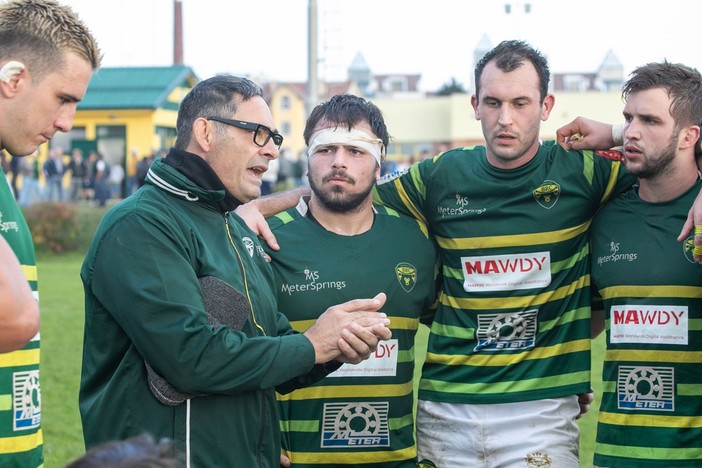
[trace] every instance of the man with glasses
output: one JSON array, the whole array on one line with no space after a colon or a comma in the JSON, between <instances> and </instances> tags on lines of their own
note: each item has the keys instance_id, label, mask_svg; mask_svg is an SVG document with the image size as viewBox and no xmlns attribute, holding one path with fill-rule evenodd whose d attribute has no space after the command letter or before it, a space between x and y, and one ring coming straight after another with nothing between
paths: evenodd
<instances>
[{"instance_id":1,"label":"man with glasses","mask_svg":"<svg viewBox=\"0 0 702 468\"><path fill-rule=\"evenodd\" d=\"M247 79L223 75L198 83L182 101L177 118L177 141L167 156L152 163L145 186L107 212L94 237L81 272L86 297L86 315L82 373L79 403L87 447L148 432L157 438L167 437L174 441L174 449L185 466L280 466L280 432L275 390L286 391L315 382L345 362L359 363L374 351L379 339L390 339L389 320L377 310L384 304L384 293L370 299L358 299L328 308L305 334L293 332L287 319L278 312L272 272L267 256L255 236L232 210L260 195L261 178L270 161L278 157L283 138L274 130L271 112L262 97L261 88Z\"/></svg>"}]
</instances>

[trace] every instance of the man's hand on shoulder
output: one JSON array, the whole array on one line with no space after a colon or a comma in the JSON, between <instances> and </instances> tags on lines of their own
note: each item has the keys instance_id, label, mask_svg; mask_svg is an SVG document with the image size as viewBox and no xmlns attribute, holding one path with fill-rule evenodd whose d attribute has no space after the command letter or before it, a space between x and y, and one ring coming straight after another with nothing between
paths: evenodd
<instances>
[{"instance_id":1,"label":"man's hand on shoulder","mask_svg":"<svg viewBox=\"0 0 702 468\"><path fill-rule=\"evenodd\" d=\"M605 150L616 146L612 133L613 125L581 117L577 117L576 119L557 130L557 142L566 150Z\"/></svg>"}]
</instances>

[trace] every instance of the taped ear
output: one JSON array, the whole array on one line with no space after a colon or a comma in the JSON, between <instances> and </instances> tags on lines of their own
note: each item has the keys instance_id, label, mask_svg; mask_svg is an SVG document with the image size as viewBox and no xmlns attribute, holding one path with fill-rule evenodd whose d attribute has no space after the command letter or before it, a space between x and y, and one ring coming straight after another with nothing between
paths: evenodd
<instances>
[{"instance_id":1,"label":"taped ear","mask_svg":"<svg viewBox=\"0 0 702 468\"><path fill-rule=\"evenodd\" d=\"M0 69L0 81L8 82L15 76L21 73L25 69L25 65L23 63L16 61L9 61L3 65Z\"/></svg>"}]
</instances>

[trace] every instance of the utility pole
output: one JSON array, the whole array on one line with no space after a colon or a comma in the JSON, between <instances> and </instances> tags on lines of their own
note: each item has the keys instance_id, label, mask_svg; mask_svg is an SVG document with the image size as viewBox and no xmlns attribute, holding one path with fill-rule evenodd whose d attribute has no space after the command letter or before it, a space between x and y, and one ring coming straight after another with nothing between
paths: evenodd
<instances>
[{"instance_id":1,"label":"utility pole","mask_svg":"<svg viewBox=\"0 0 702 468\"><path fill-rule=\"evenodd\" d=\"M313 108L317 105L319 100L318 95L318 23L317 0L308 0L308 76L307 85L306 108L306 117L309 116Z\"/></svg>"},{"instance_id":2,"label":"utility pole","mask_svg":"<svg viewBox=\"0 0 702 468\"><path fill-rule=\"evenodd\" d=\"M173 36L174 40L173 47L173 65L182 65L184 60L183 47L183 36L182 13L182 2L179 0L174 0L174 13Z\"/></svg>"}]
</instances>

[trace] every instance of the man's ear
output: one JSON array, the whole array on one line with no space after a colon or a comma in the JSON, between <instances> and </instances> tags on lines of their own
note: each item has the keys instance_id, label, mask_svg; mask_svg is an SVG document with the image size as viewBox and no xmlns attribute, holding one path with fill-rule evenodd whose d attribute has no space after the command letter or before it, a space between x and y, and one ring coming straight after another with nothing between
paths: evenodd
<instances>
[{"instance_id":1,"label":"man's ear","mask_svg":"<svg viewBox=\"0 0 702 468\"><path fill-rule=\"evenodd\" d=\"M479 102L478 98L476 95L472 95L471 98L471 105L474 111L474 116L476 120L480 120L479 107L478 109Z\"/></svg>"},{"instance_id":2,"label":"man's ear","mask_svg":"<svg viewBox=\"0 0 702 468\"><path fill-rule=\"evenodd\" d=\"M28 75L26 68L21 62L15 61L7 61L0 69L0 91L5 98L10 98L17 94L22 87Z\"/></svg>"},{"instance_id":3,"label":"man's ear","mask_svg":"<svg viewBox=\"0 0 702 468\"><path fill-rule=\"evenodd\" d=\"M213 122L201 117L196 119L193 123L190 142L188 146L197 148L197 151L190 151L198 154L201 152L209 152L213 141L215 129Z\"/></svg>"},{"instance_id":4,"label":"man's ear","mask_svg":"<svg viewBox=\"0 0 702 468\"><path fill-rule=\"evenodd\" d=\"M682 130L682 134L680 136L680 140L679 145L681 149L686 149L686 148L699 146L700 134L700 125L691 125Z\"/></svg>"}]
</instances>

